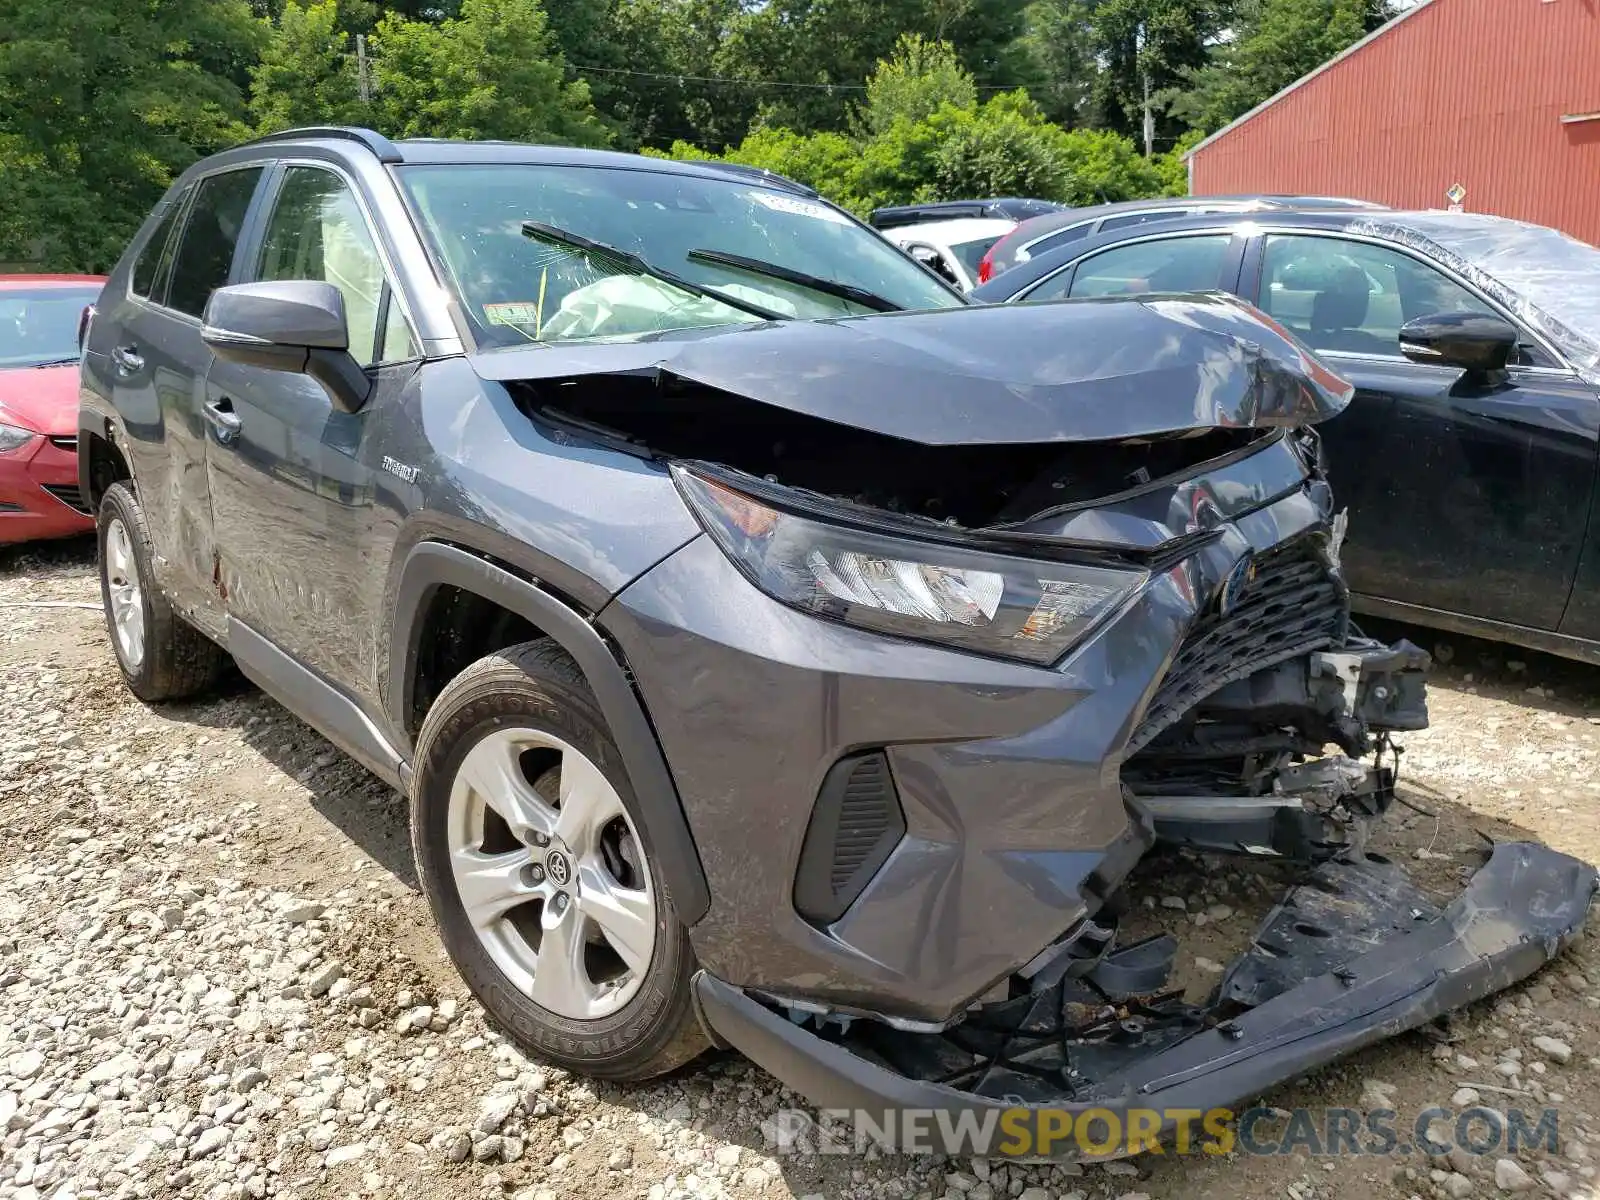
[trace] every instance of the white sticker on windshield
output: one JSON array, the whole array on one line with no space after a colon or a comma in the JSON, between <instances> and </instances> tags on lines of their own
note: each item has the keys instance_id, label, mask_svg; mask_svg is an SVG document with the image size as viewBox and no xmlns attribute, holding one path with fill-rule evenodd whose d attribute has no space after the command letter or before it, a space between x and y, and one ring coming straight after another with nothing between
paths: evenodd
<instances>
[{"instance_id":1,"label":"white sticker on windshield","mask_svg":"<svg viewBox=\"0 0 1600 1200\"><path fill-rule=\"evenodd\" d=\"M534 325L538 318L538 305L530 302L483 303L482 308L487 323L500 325Z\"/></svg>"},{"instance_id":2,"label":"white sticker on windshield","mask_svg":"<svg viewBox=\"0 0 1600 1200\"><path fill-rule=\"evenodd\" d=\"M849 224L848 219L838 212L825 205L800 198L763 191L751 191L750 196L759 203L771 210L828 221L836 224L845 225Z\"/></svg>"}]
</instances>

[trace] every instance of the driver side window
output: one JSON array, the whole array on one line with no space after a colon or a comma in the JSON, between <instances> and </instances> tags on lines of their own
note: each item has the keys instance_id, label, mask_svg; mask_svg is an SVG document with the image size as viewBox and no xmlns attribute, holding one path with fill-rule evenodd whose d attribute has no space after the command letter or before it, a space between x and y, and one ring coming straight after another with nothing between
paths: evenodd
<instances>
[{"instance_id":1,"label":"driver side window","mask_svg":"<svg viewBox=\"0 0 1600 1200\"><path fill-rule=\"evenodd\" d=\"M321 280L337 285L344 299L350 353L362 367L415 357L415 346L388 282L370 230L350 188L336 173L314 167L290 166L286 172L265 231L256 278L263 281L288 280Z\"/></svg>"},{"instance_id":2,"label":"driver side window","mask_svg":"<svg viewBox=\"0 0 1600 1200\"><path fill-rule=\"evenodd\" d=\"M1258 307L1282 323L1313 349L1399 357L1399 328L1414 318L1457 312L1498 315L1494 309L1432 267L1404 253L1381 246L1337 238L1273 234L1266 242Z\"/></svg>"}]
</instances>

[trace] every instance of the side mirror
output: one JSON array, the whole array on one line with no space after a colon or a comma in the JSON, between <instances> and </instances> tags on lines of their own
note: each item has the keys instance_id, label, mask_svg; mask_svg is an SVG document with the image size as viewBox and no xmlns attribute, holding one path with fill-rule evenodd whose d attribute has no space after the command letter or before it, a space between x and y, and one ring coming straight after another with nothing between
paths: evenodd
<instances>
[{"instance_id":1,"label":"side mirror","mask_svg":"<svg viewBox=\"0 0 1600 1200\"><path fill-rule=\"evenodd\" d=\"M1417 318L1405 324L1399 331L1399 342L1402 353L1413 362L1457 367L1477 376L1488 376L1504 370L1517 348L1518 331L1512 324L1499 317L1481 313L1451 312Z\"/></svg>"},{"instance_id":2,"label":"side mirror","mask_svg":"<svg viewBox=\"0 0 1600 1200\"><path fill-rule=\"evenodd\" d=\"M326 388L335 406L346 412L358 412L370 395L371 380L350 354L343 297L337 286L321 281L292 280L238 284L214 290L205 309L202 339L212 352L225 361L272 370L307 374Z\"/></svg>"},{"instance_id":3,"label":"side mirror","mask_svg":"<svg viewBox=\"0 0 1600 1200\"><path fill-rule=\"evenodd\" d=\"M81 355L84 349L90 327L96 312L96 307L93 303L83 307L79 315L77 326L77 344Z\"/></svg>"},{"instance_id":4,"label":"side mirror","mask_svg":"<svg viewBox=\"0 0 1600 1200\"><path fill-rule=\"evenodd\" d=\"M914 245L908 249L911 257L921 265L949 283L958 284L953 272L940 253L934 248L923 245Z\"/></svg>"}]
</instances>

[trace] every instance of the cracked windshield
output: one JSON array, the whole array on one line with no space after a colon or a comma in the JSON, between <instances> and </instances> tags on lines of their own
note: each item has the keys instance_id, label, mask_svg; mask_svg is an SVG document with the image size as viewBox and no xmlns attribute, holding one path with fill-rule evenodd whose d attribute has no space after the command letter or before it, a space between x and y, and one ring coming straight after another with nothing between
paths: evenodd
<instances>
[{"instance_id":1,"label":"cracked windshield","mask_svg":"<svg viewBox=\"0 0 1600 1200\"><path fill-rule=\"evenodd\" d=\"M481 348L583 339L636 337L657 332L787 318L814 319L957 305L962 300L925 269L832 206L791 191L690 175L607 168L507 164L465 168L425 166L401 168L402 178ZM572 244L583 239L604 249Z\"/></svg>"}]
</instances>

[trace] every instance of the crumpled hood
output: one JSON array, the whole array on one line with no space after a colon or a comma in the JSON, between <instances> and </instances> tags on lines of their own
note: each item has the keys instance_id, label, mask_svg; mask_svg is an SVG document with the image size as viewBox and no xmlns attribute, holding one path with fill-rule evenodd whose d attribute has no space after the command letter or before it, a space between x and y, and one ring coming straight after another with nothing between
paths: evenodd
<instances>
[{"instance_id":1,"label":"crumpled hood","mask_svg":"<svg viewBox=\"0 0 1600 1200\"><path fill-rule=\"evenodd\" d=\"M657 372L825 420L928 445L1036 443L1119 439L1195 428L1297 425L1321 421L1342 411L1353 391L1267 316L1237 298L1209 294L953 308L936 311L687 331L627 342L552 344L480 353L471 360L481 377L502 382Z\"/></svg>"},{"instance_id":2,"label":"crumpled hood","mask_svg":"<svg viewBox=\"0 0 1600 1200\"><path fill-rule=\"evenodd\" d=\"M23 427L48 436L74 435L77 431L79 387L79 364L75 363L57 366L0 370L0 423Z\"/></svg>"}]
</instances>

